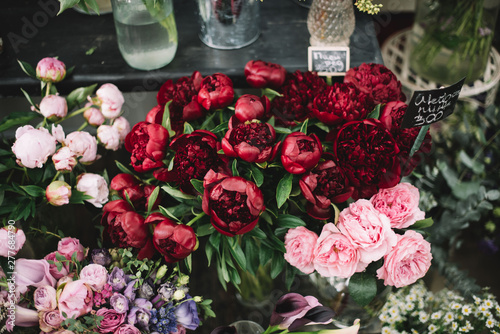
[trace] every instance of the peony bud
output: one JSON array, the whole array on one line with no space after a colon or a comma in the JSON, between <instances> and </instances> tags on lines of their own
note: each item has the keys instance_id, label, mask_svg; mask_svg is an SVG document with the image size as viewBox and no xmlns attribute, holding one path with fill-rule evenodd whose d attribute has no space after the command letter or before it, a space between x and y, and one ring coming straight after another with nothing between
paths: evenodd
<instances>
[{"instance_id":1,"label":"peony bud","mask_svg":"<svg viewBox=\"0 0 500 334\"><path fill-rule=\"evenodd\" d=\"M97 132L97 137L102 145L107 149L110 150L117 151L120 146L120 135L117 128L114 127L109 125L102 125L98 127Z\"/></svg>"},{"instance_id":2,"label":"peony bud","mask_svg":"<svg viewBox=\"0 0 500 334\"><path fill-rule=\"evenodd\" d=\"M61 206L68 203L71 196L71 187L66 182L62 181L53 181L46 189L46 197L49 203L55 206Z\"/></svg>"},{"instance_id":3,"label":"peony bud","mask_svg":"<svg viewBox=\"0 0 500 334\"><path fill-rule=\"evenodd\" d=\"M52 156L52 160L54 164L55 169L60 172L71 172L77 163L76 155L72 152L70 148L65 146L61 148Z\"/></svg>"},{"instance_id":4,"label":"peony bud","mask_svg":"<svg viewBox=\"0 0 500 334\"><path fill-rule=\"evenodd\" d=\"M40 112L44 117L49 118L56 118L54 119L62 118L66 116L68 112L68 106L65 98L58 95L47 95L41 100L40 105Z\"/></svg>"},{"instance_id":5,"label":"peony bud","mask_svg":"<svg viewBox=\"0 0 500 334\"><path fill-rule=\"evenodd\" d=\"M108 119L114 119L118 117L121 113L121 109L124 103L124 99L123 95L119 89L115 85L108 83L101 86L96 92L97 97L101 103L101 111L104 117Z\"/></svg>"},{"instance_id":6,"label":"peony bud","mask_svg":"<svg viewBox=\"0 0 500 334\"><path fill-rule=\"evenodd\" d=\"M77 177L77 184L76 186L77 190L84 193L93 198L85 200L88 202L99 208L108 201L108 197L109 193L108 186L106 180L101 176L97 174L89 173L83 173Z\"/></svg>"},{"instance_id":7,"label":"peony bud","mask_svg":"<svg viewBox=\"0 0 500 334\"><path fill-rule=\"evenodd\" d=\"M123 142L130 131L131 130L130 125L130 124L126 118L122 116L120 116L114 120L112 126L118 130L120 138L120 141Z\"/></svg>"},{"instance_id":8,"label":"peony bud","mask_svg":"<svg viewBox=\"0 0 500 334\"><path fill-rule=\"evenodd\" d=\"M105 120L105 119L100 110L96 108L91 107L85 111L83 115L84 117L90 125L95 126L99 126L103 124ZM89 103L86 106L92 105Z\"/></svg>"},{"instance_id":9,"label":"peony bud","mask_svg":"<svg viewBox=\"0 0 500 334\"><path fill-rule=\"evenodd\" d=\"M50 82L55 83L59 82L63 80L66 74L66 68L64 63L55 58L47 57L40 60L37 65L36 70L36 77L40 80L46 82Z\"/></svg>"}]
</instances>

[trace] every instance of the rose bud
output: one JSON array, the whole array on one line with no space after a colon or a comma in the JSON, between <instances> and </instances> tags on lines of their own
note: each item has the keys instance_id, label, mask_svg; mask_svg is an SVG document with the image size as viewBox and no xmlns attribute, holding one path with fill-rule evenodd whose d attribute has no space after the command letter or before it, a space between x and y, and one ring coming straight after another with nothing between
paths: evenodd
<instances>
[{"instance_id":1,"label":"rose bud","mask_svg":"<svg viewBox=\"0 0 500 334\"><path fill-rule=\"evenodd\" d=\"M57 251L67 259L71 260L74 254L76 253L76 257L77 261L83 261L87 254L88 249L83 246L77 238L65 237L58 242L58 246Z\"/></svg>"},{"instance_id":2,"label":"rose bud","mask_svg":"<svg viewBox=\"0 0 500 334\"><path fill-rule=\"evenodd\" d=\"M69 147L65 146L59 149L52 157L53 164L55 169L60 172L71 172L78 162L76 156Z\"/></svg>"},{"instance_id":3,"label":"rose bud","mask_svg":"<svg viewBox=\"0 0 500 334\"><path fill-rule=\"evenodd\" d=\"M288 135L283 142L282 146L281 159L283 166L289 173L296 174L301 174L313 168L318 163L323 151L321 143L315 134L307 135L300 132L295 132Z\"/></svg>"},{"instance_id":4,"label":"rose bud","mask_svg":"<svg viewBox=\"0 0 500 334\"><path fill-rule=\"evenodd\" d=\"M66 182L62 181L54 181L48 185L45 193L47 201L51 204L55 206L61 206L69 203L69 200L71 196L71 187Z\"/></svg>"},{"instance_id":5,"label":"rose bud","mask_svg":"<svg viewBox=\"0 0 500 334\"><path fill-rule=\"evenodd\" d=\"M66 68L64 63L55 58L47 57L40 60L37 65L36 70L36 77L40 80L44 82L50 82L55 83L59 82L63 80L66 74Z\"/></svg>"},{"instance_id":6,"label":"rose bud","mask_svg":"<svg viewBox=\"0 0 500 334\"><path fill-rule=\"evenodd\" d=\"M45 117L54 120L65 117L68 112L68 106L65 98L57 95L47 95L41 100L39 108L40 108L40 113Z\"/></svg>"},{"instance_id":7,"label":"rose bud","mask_svg":"<svg viewBox=\"0 0 500 334\"><path fill-rule=\"evenodd\" d=\"M102 125L97 128L97 137L100 142L106 149L115 151L119 148L121 143L120 140L120 135L117 128L109 125Z\"/></svg>"},{"instance_id":8,"label":"rose bud","mask_svg":"<svg viewBox=\"0 0 500 334\"><path fill-rule=\"evenodd\" d=\"M54 287L47 285L41 286L36 289L33 296L35 308L39 311L45 311L45 312L54 310L57 306L56 295L56 291Z\"/></svg>"},{"instance_id":9,"label":"rose bud","mask_svg":"<svg viewBox=\"0 0 500 334\"><path fill-rule=\"evenodd\" d=\"M130 124L126 118L122 116L119 117L113 120L113 122L112 126L118 130L120 140L121 144L125 139L127 135L130 131Z\"/></svg>"},{"instance_id":10,"label":"rose bud","mask_svg":"<svg viewBox=\"0 0 500 334\"><path fill-rule=\"evenodd\" d=\"M97 174L89 173L82 173L77 178L77 182L76 189L81 192L82 192L91 197L91 199L85 200L98 208L102 207L102 205L108 201L108 197L109 193L108 186L106 180L101 176Z\"/></svg>"},{"instance_id":11,"label":"rose bud","mask_svg":"<svg viewBox=\"0 0 500 334\"><path fill-rule=\"evenodd\" d=\"M19 229L11 225L7 226L9 227L4 227L0 228L0 256L7 258L9 255L14 257L23 246L26 240L26 237L22 229ZM14 242L12 245L12 240Z\"/></svg>"},{"instance_id":12,"label":"rose bud","mask_svg":"<svg viewBox=\"0 0 500 334\"><path fill-rule=\"evenodd\" d=\"M309 172L303 175L299 183L300 188L304 197L308 200L307 211L310 216L317 219L326 219L331 218L334 212L331 203L341 203L347 201L353 193L354 187L350 186L348 180L334 161L334 156L330 153L323 153L321 161Z\"/></svg>"},{"instance_id":13,"label":"rose bud","mask_svg":"<svg viewBox=\"0 0 500 334\"><path fill-rule=\"evenodd\" d=\"M154 213L146 218L145 224L155 224L153 235L153 241L155 248L164 256L166 263L175 263L189 256L198 246L198 241L195 233L192 227L183 224L179 224L157 213Z\"/></svg>"},{"instance_id":14,"label":"rose bud","mask_svg":"<svg viewBox=\"0 0 500 334\"><path fill-rule=\"evenodd\" d=\"M265 96L260 97L250 94L245 94L240 97L236 102L235 107L235 115L237 119L241 122L250 121L256 119L261 120L264 116L268 114L270 110L270 103L269 99Z\"/></svg>"},{"instance_id":15,"label":"rose bud","mask_svg":"<svg viewBox=\"0 0 500 334\"><path fill-rule=\"evenodd\" d=\"M251 86L255 88L262 88L269 87L275 89L280 88L283 84L285 80L286 76L286 69L282 66L278 64L263 61L259 60L250 60L245 66L244 70L244 74L246 78L247 83Z\"/></svg>"},{"instance_id":16,"label":"rose bud","mask_svg":"<svg viewBox=\"0 0 500 334\"><path fill-rule=\"evenodd\" d=\"M215 229L221 233L228 236L232 236L249 232L256 226L260 215L265 210L263 195L260 189L252 182L240 177L232 177L218 173L214 173L211 169L204 178L204 192L202 204L203 211L211 217L211 222Z\"/></svg>"},{"instance_id":17,"label":"rose bud","mask_svg":"<svg viewBox=\"0 0 500 334\"><path fill-rule=\"evenodd\" d=\"M244 123L240 123L232 116L229 122L229 129L221 143L225 154L230 157L238 157L248 162L252 162L261 163L265 161L272 161L275 157L280 143L276 143L276 136L274 128L269 123L262 123L258 120L248 121Z\"/></svg>"},{"instance_id":18,"label":"rose bud","mask_svg":"<svg viewBox=\"0 0 500 334\"><path fill-rule=\"evenodd\" d=\"M124 199L130 198L128 199L133 203L134 207L144 204L145 195L143 189L140 184L140 182L135 176L125 173L119 173L111 180L110 185L110 189L116 191L121 198Z\"/></svg>"},{"instance_id":19,"label":"rose bud","mask_svg":"<svg viewBox=\"0 0 500 334\"><path fill-rule=\"evenodd\" d=\"M123 95L119 89L115 85L108 83L101 86L96 92L97 97L100 102L101 110L104 117L108 119L115 119L120 115L122 107L124 103L124 99Z\"/></svg>"},{"instance_id":20,"label":"rose bud","mask_svg":"<svg viewBox=\"0 0 500 334\"><path fill-rule=\"evenodd\" d=\"M232 103L234 96L233 84L231 80L227 75L220 73L216 73L211 76L208 76L203 79L201 83L201 87L198 93L197 101L207 110L214 110L223 108L228 106Z\"/></svg>"},{"instance_id":21,"label":"rose bud","mask_svg":"<svg viewBox=\"0 0 500 334\"><path fill-rule=\"evenodd\" d=\"M168 131L162 126L158 124L153 124L145 122L140 122L135 124L131 131L125 138L125 147L127 151L131 153L131 162L135 171L140 172L145 172L160 167L164 165L163 161L168 144L169 136Z\"/></svg>"},{"instance_id":22,"label":"rose bud","mask_svg":"<svg viewBox=\"0 0 500 334\"><path fill-rule=\"evenodd\" d=\"M12 147L12 151L16 156L16 162L21 166L29 168L42 168L44 163L47 161L48 157L55 153L56 149L56 140L45 128L35 129L30 124L17 129L15 134L16 140Z\"/></svg>"},{"instance_id":23,"label":"rose bud","mask_svg":"<svg viewBox=\"0 0 500 334\"><path fill-rule=\"evenodd\" d=\"M100 110L96 108L92 107L90 107L90 108L84 111L83 116L91 126L99 126L103 124L105 120L105 119ZM91 106L91 103L87 103L86 106L87 107Z\"/></svg>"},{"instance_id":24,"label":"rose bud","mask_svg":"<svg viewBox=\"0 0 500 334\"><path fill-rule=\"evenodd\" d=\"M67 135L64 142L66 146L68 146L76 155L80 157L79 162L86 163L90 163L94 162L97 158L97 142L96 138L89 133L85 131L76 131Z\"/></svg>"}]
</instances>

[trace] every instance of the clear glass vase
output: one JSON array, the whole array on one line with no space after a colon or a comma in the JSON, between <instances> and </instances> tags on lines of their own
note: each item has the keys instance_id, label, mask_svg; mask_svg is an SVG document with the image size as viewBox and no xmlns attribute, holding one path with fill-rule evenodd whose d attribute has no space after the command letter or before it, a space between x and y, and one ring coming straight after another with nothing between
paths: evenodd
<instances>
[{"instance_id":1,"label":"clear glass vase","mask_svg":"<svg viewBox=\"0 0 500 334\"><path fill-rule=\"evenodd\" d=\"M441 84L453 84L466 76L466 83L471 83L480 78L484 73L490 52L499 8L500 0L417 0L415 22L409 40L409 58L411 70L424 79Z\"/></svg>"},{"instance_id":2,"label":"clear glass vase","mask_svg":"<svg viewBox=\"0 0 500 334\"><path fill-rule=\"evenodd\" d=\"M178 44L178 37L173 8L173 0L112 0L113 13L119 49L123 57L129 66L141 70L152 70L160 68L170 63L174 58Z\"/></svg>"},{"instance_id":3,"label":"clear glass vase","mask_svg":"<svg viewBox=\"0 0 500 334\"><path fill-rule=\"evenodd\" d=\"M353 0L313 0L308 13L307 22L308 29L311 36L310 43L313 46L348 46L350 38L355 28L355 21Z\"/></svg>"}]
</instances>

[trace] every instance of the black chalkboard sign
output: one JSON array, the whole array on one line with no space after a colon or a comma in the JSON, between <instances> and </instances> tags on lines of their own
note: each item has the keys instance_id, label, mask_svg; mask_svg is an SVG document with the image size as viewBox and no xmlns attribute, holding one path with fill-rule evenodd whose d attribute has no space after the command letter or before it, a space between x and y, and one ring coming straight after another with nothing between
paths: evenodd
<instances>
[{"instance_id":1,"label":"black chalkboard sign","mask_svg":"<svg viewBox=\"0 0 500 334\"><path fill-rule=\"evenodd\" d=\"M465 77L462 80L450 86L438 89L418 91L415 91L405 113L401 127L406 128L417 127L434 123L449 116L453 111L465 80Z\"/></svg>"},{"instance_id":2,"label":"black chalkboard sign","mask_svg":"<svg viewBox=\"0 0 500 334\"><path fill-rule=\"evenodd\" d=\"M344 76L350 65L350 52L349 47L308 47L308 67L309 71L318 72L318 75L323 76Z\"/></svg>"}]
</instances>

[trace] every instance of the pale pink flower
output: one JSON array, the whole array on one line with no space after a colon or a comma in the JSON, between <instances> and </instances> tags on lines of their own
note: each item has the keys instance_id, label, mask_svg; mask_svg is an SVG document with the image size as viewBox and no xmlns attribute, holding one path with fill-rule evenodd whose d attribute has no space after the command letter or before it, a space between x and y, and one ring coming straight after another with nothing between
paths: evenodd
<instances>
[{"instance_id":1,"label":"pale pink flower","mask_svg":"<svg viewBox=\"0 0 500 334\"><path fill-rule=\"evenodd\" d=\"M84 131L76 131L67 135L65 139L65 145L69 147L77 156L81 157L79 161L83 163L91 163L97 159L97 142L95 137Z\"/></svg>"},{"instance_id":2,"label":"pale pink flower","mask_svg":"<svg viewBox=\"0 0 500 334\"><path fill-rule=\"evenodd\" d=\"M105 119L100 110L96 108L92 107L85 111L83 115L84 117L90 125L95 126L99 126L104 123ZM86 107L93 105L91 103L86 103Z\"/></svg>"},{"instance_id":3,"label":"pale pink flower","mask_svg":"<svg viewBox=\"0 0 500 334\"><path fill-rule=\"evenodd\" d=\"M397 240L396 234L391 228L389 218L375 209L369 200L360 199L352 203L340 213L337 226L341 233L348 237L355 247L359 248L360 256L360 262L366 264L381 259L396 244Z\"/></svg>"},{"instance_id":4,"label":"pale pink flower","mask_svg":"<svg viewBox=\"0 0 500 334\"><path fill-rule=\"evenodd\" d=\"M66 116L68 112L68 106L65 98L58 95L51 94L53 95L48 95L44 97L41 101L39 106L40 112L44 117L49 118L62 118Z\"/></svg>"},{"instance_id":5,"label":"pale pink flower","mask_svg":"<svg viewBox=\"0 0 500 334\"><path fill-rule=\"evenodd\" d=\"M75 238L67 237L63 237L58 243L58 252L62 255L67 259L70 260L76 251L76 257L77 261L83 261L87 254L87 249L80 243L79 239Z\"/></svg>"},{"instance_id":6,"label":"pale pink flower","mask_svg":"<svg viewBox=\"0 0 500 334\"><path fill-rule=\"evenodd\" d=\"M84 193L92 198L85 201L90 203L99 208L108 201L109 189L106 180L101 176L97 174L89 173L85 173L77 176L77 184L76 186L77 190Z\"/></svg>"},{"instance_id":7,"label":"pale pink flower","mask_svg":"<svg viewBox=\"0 0 500 334\"><path fill-rule=\"evenodd\" d=\"M66 182L57 180L52 182L47 186L45 194L47 201L51 204L55 206L61 206L69 203L70 198L72 193L71 188Z\"/></svg>"},{"instance_id":8,"label":"pale pink flower","mask_svg":"<svg viewBox=\"0 0 500 334\"><path fill-rule=\"evenodd\" d=\"M34 304L35 308L39 311L45 311L45 312L54 310L57 306L56 293L56 289L52 286L44 286L38 287L35 291L33 296L34 300Z\"/></svg>"},{"instance_id":9,"label":"pale pink flower","mask_svg":"<svg viewBox=\"0 0 500 334\"><path fill-rule=\"evenodd\" d=\"M58 280L66 276L69 272L69 268L67 263L64 261L60 271L59 269L58 269L55 263L49 264L49 269L50 273L54 278ZM55 251L48 254L43 258L48 261L59 262L56 258L56 252Z\"/></svg>"},{"instance_id":10,"label":"pale pink flower","mask_svg":"<svg viewBox=\"0 0 500 334\"><path fill-rule=\"evenodd\" d=\"M26 240L26 237L22 229L19 229L14 226L9 225L8 227L4 227L0 229L0 256L7 257L11 256L15 256L18 252L23 246Z\"/></svg>"},{"instance_id":11,"label":"pale pink flower","mask_svg":"<svg viewBox=\"0 0 500 334\"><path fill-rule=\"evenodd\" d=\"M62 125L58 124L59 125L52 124L51 133L54 138L60 143L64 143L65 137L64 129L63 129Z\"/></svg>"},{"instance_id":12,"label":"pale pink flower","mask_svg":"<svg viewBox=\"0 0 500 334\"><path fill-rule=\"evenodd\" d=\"M305 274L311 274L314 270L313 260L314 258L314 251L318 237L317 234L300 225L299 227L289 229L284 239L284 243L286 251L284 255L285 260Z\"/></svg>"},{"instance_id":13,"label":"pale pink flower","mask_svg":"<svg viewBox=\"0 0 500 334\"><path fill-rule=\"evenodd\" d=\"M59 149L52 157L52 161L56 170L62 172L71 172L78 162L75 154L69 147L65 146Z\"/></svg>"},{"instance_id":14,"label":"pale pink flower","mask_svg":"<svg viewBox=\"0 0 500 334\"><path fill-rule=\"evenodd\" d=\"M39 324L38 312L34 310L30 309L17 305L15 305L15 311L14 325L21 327L33 327ZM12 332L14 328L11 326L11 322L7 320L6 325L7 331Z\"/></svg>"},{"instance_id":15,"label":"pale pink flower","mask_svg":"<svg viewBox=\"0 0 500 334\"><path fill-rule=\"evenodd\" d=\"M114 127L109 125L102 125L97 128L97 137L101 143L102 144L103 144L106 149L116 151L120 146L120 135L117 128Z\"/></svg>"},{"instance_id":16,"label":"pale pink flower","mask_svg":"<svg viewBox=\"0 0 500 334\"><path fill-rule=\"evenodd\" d=\"M41 312L39 315L39 323L40 331L41 329L43 334L43 332L48 333L56 333L53 331L59 328L60 328L61 324L63 321L60 314L59 310L51 310L53 311Z\"/></svg>"},{"instance_id":17,"label":"pale pink flower","mask_svg":"<svg viewBox=\"0 0 500 334\"><path fill-rule=\"evenodd\" d=\"M112 126L116 128L118 131L120 136L120 140L122 143L125 139L125 138L130 131L131 129L130 124L126 118L122 116L118 117L119 118L114 119Z\"/></svg>"},{"instance_id":18,"label":"pale pink flower","mask_svg":"<svg viewBox=\"0 0 500 334\"><path fill-rule=\"evenodd\" d=\"M39 80L46 82L50 82L55 83L59 82L63 80L66 74L66 69L65 64L61 61L55 58L47 57L40 60L37 65L36 70L36 75Z\"/></svg>"},{"instance_id":19,"label":"pale pink flower","mask_svg":"<svg viewBox=\"0 0 500 334\"><path fill-rule=\"evenodd\" d=\"M80 273L80 279L87 283L94 291L101 291L107 282L108 276L107 270L104 266L97 264L89 264L82 269Z\"/></svg>"},{"instance_id":20,"label":"pale pink flower","mask_svg":"<svg viewBox=\"0 0 500 334\"><path fill-rule=\"evenodd\" d=\"M422 235L412 230L407 230L404 235L398 235L398 242L384 258L384 263L382 267L377 270L377 277L384 280L384 284L400 288L412 284L425 275L430 267L432 258L431 249L431 244L424 239Z\"/></svg>"},{"instance_id":21,"label":"pale pink flower","mask_svg":"<svg viewBox=\"0 0 500 334\"><path fill-rule=\"evenodd\" d=\"M399 183L399 184L391 188L380 189L370 200L377 210L389 217L392 227L400 229L406 228L412 225L417 221L425 218L425 213L419 209L419 189L408 183Z\"/></svg>"},{"instance_id":22,"label":"pale pink flower","mask_svg":"<svg viewBox=\"0 0 500 334\"><path fill-rule=\"evenodd\" d=\"M115 85L108 83L101 86L96 92L97 97L101 103L101 111L104 117L108 119L114 119L118 117L121 113L121 109L124 103L124 99L123 95L119 89Z\"/></svg>"},{"instance_id":23,"label":"pale pink flower","mask_svg":"<svg viewBox=\"0 0 500 334\"><path fill-rule=\"evenodd\" d=\"M72 318L77 318L88 313L92 310L93 302L93 293L89 286L83 280L77 280L66 283L58 299L58 308L63 319Z\"/></svg>"},{"instance_id":24,"label":"pale pink flower","mask_svg":"<svg viewBox=\"0 0 500 334\"><path fill-rule=\"evenodd\" d=\"M55 153L56 147L56 140L45 128L36 129L28 125L17 129L16 134L16 140L12 146L12 150L17 159L16 162L21 166L29 168L36 168L34 167L42 168L44 164L51 155Z\"/></svg>"},{"instance_id":25,"label":"pale pink flower","mask_svg":"<svg viewBox=\"0 0 500 334\"><path fill-rule=\"evenodd\" d=\"M16 260L15 267L15 273L14 275L16 280L17 288L16 288L19 293L24 294L29 286L38 287L47 285L54 286L56 282L55 278L51 275L49 263L43 259L42 260L28 259L21 258Z\"/></svg>"}]
</instances>

